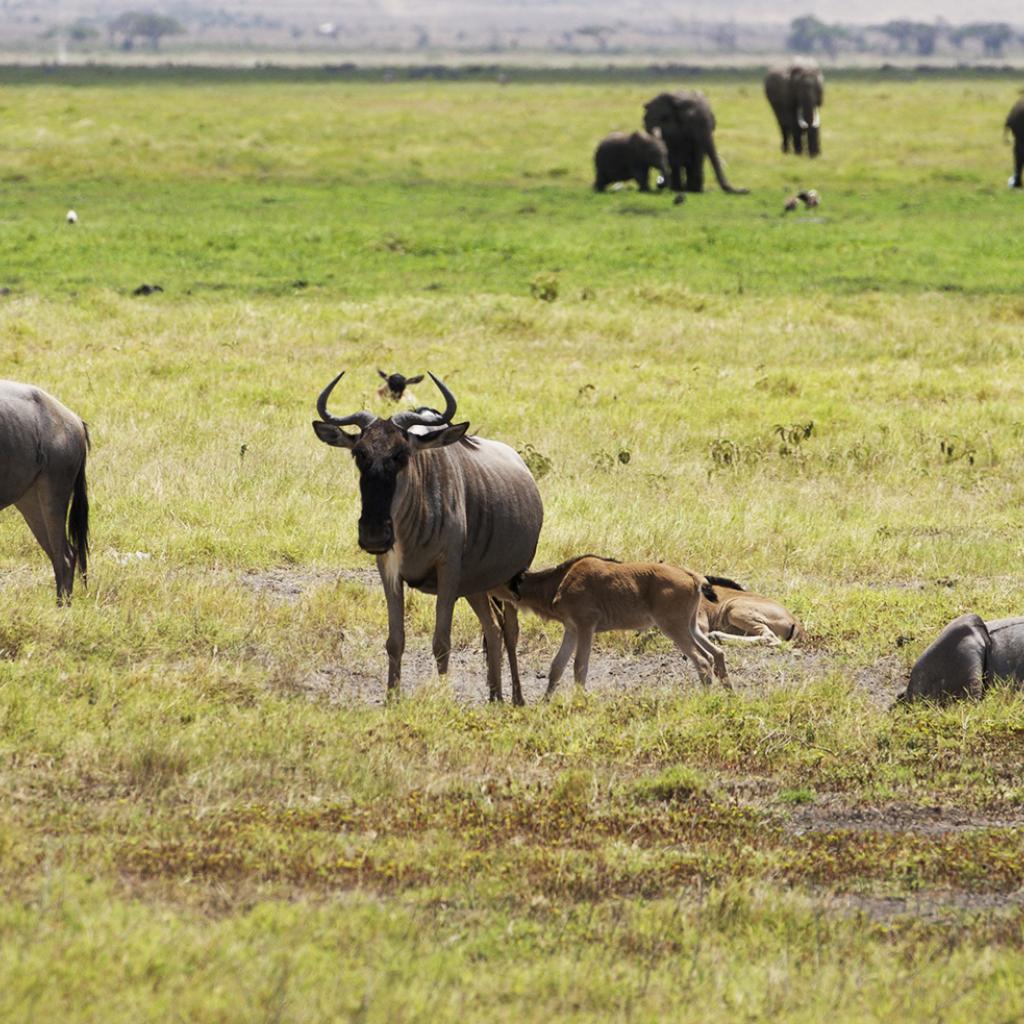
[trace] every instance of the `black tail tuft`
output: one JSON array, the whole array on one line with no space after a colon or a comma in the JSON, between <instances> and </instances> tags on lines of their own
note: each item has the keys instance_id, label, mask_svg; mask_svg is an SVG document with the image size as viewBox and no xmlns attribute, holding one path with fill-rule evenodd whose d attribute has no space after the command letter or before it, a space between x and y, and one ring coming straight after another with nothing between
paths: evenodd
<instances>
[{"instance_id":1,"label":"black tail tuft","mask_svg":"<svg viewBox=\"0 0 1024 1024\"><path fill-rule=\"evenodd\" d=\"M706 578L711 585L718 586L741 591L747 590L743 585L729 578L707 574Z\"/></svg>"},{"instance_id":2,"label":"black tail tuft","mask_svg":"<svg viewBox=\"0 0 1024 1024\"><path fill-rule=\"evenodd\" d=\"M89 507L86 474L86 456L83 452L82 464L75 479L67 526L69 540L75 555L77 569L84 584L87 580L88 556L89 552ZM90 440L86 429L86 452L89 448Z\"/></svg>"},{"instance_id":3,"label":"black tail tuft","mask_svg":"<svg viewBox=\"0 0 1024 1024\"><path fill-rule=\"evenodd\" d=\"M706 581L701 584L701 591L706 600L707 600L711 603L718 603L718 597L713 588L712 584Z\"/></svg>"}]
</instances>

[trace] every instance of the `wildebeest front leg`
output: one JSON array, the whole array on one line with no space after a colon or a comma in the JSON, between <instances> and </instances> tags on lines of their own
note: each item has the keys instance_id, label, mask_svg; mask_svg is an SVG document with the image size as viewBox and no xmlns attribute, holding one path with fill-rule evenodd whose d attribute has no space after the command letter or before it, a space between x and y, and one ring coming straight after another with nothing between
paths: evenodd
<instances>
[{"instance_id":1,"label":"wildebeest front leg","mask_svg":"<svg viewBox=\"0 0 1024 1024\"><path fill-rule=\"evenodd\" d=\"M404 584L400 578L382 575L388 613L388 635L386 646L388 657L388 700L398 696L401 683L401 664L405 643L404 616Z\"/></svg>"},{"instance_id":2,"label":"wildebeest front leg","mask_svg":"<svg viewBox=\"0 0 1024 1024\"><path fill-rule=\"evenodd\" d=\"M454 571L438 574L435 627L433 637L433 651L439 675L446 675L448 670L451 646L451 632L454 608L457 598L459 567L455 566Z\"/></svg>"},{"instance_id":3,"label":"wildebeest front leg","mask_svg":"<svg viewBox=\"0 0 1024 1024\"><path fill-rule=\"evenodd\" d=\"M561 645L550 666L548 677L549 681L544 700L550 699L560 680L570 657L576 646L577 637L575 631L566 626Z\"/></svg>"}]
</instances>

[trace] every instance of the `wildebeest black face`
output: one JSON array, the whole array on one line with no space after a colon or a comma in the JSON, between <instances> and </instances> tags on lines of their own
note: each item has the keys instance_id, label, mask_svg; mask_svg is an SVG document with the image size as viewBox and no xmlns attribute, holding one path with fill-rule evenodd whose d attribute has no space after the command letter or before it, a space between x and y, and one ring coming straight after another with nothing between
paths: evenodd
<instances>
[{"instance_id":1,"label":"wildebeest black face","mask_svg":"<svg viewBox=\"0 0 1024 1024\"><path fill-rule=\"evenodd\" d=\"M451 424L450 419L455 410L455 400L438 381L446 400L445 414L427 410L415 413L399 413L388 419L381 419L365 412L342 418L330 416L326 408L327 398L340 376L320 395L317 407L323 419L312 424L317 437L326 444L350 449L359 471L362 506L358 527L360 547L369 553L380 555L390 550L395 542L392 508L401 473L406 472L417 451L444 447L461 439L468 429L469 423ZM347 425L359 426L359 434L349 434L342 428ZM412 433L412 426L427 427L427 433Z\"/></svg>"}]
</instances>

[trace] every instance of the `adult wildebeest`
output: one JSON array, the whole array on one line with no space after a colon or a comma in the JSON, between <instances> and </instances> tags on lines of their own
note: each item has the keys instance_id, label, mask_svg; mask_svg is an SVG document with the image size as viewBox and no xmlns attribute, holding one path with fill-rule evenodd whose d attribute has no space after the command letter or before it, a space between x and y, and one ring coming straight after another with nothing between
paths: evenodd
<instances>
[{"instance_id":1,"label":"adult wildebeest","mask_svg":"<svg viewBox=\"0 0 1024 1024\"><path fill-rule=\"evenodd\" d=\"M994 679L1012 679L1019 683L1024 681L1024 618L1019 617L985 621L970 612L951 621L921 655L912 668L907 689L897 698L901 703L920 698L941 701L964 697L980 697Z\"/></svg>"},{"instance_id":2,"label":"adult wildebeest","mask_svg":"<svg viewBox=\"0 0 1024 1024\"><path fill-rule=\"evenodd\" d=\"M312 422L320 441L351 450L360 474L362 508L358 526L359 547L376 556L388 606L388 694L398 693L404 647L404 585L437 596L433 650L439 674L447 673L453 608L458 597L465 597L478 617L484 630L490 698L500 701L502 632L509 645L514 703L523 703L514 658L515 621L496 622L488 592L527 568L534 557L544 514L535 481L518 454L504 443L465 435L469 423L451 423L457 407L455 397L434 374L429 374L446 401L444 412L425 409L398 412L385 420L365 411L338 418L328 413L327 402L343 371L321 393L315 406L322 420ZM358 426L359 434L346 433L344 426ZM508 619L514 620L515 608L508 608Z\"/></svg>"},{"instance_id":3,"label":"adult wildebeest","mask_svg":"<svg viewBox=\"0 0 1024 1024\"><path fill-rule=\"evenodd\" d=\"M57 400L37 387L10 381L0 381L0 510L13 504L21 512L39 543L51 560L56 583L58 603L70 602L76 567L85 581L87 568L89 516L85 465L90 442L86 424Z\"/></svg>"},{"instance_id":4,"label":"adult wildebeest","mask_svg":"<svg viewBox=\"0 0 1024 1024\"><path fill-rule=\"evenodd\" d=\"M624 563L594 555L581 555L549 569L520 573L504 587L496 590L497 595L564 625L563 641L550 666L546 699L552 695L574 650L574 676L577 685L585 686L593 637L596 632L657 627L693 662L704 685L712 682L712 670L729 687L723 652L706 637L697 624L701 594L714 601L714 593L703 576L686 569L658 563Z\"/></svg>"},{"instance_id":5,"label":"adult wildebeest","mask_svg":"<svg viewBox=\"0 0 1024 1024\"><path fill-rule=\"evenodd\" d=\"M738 643L760 643L776 645L783 640L797 642L803 641L805 634L802 625L780 602L747 590L731 579L710 575L706 578L714 593L715 601L702 597L699 618L700 628L714 640Z\"/></svg>"}]
</instances>

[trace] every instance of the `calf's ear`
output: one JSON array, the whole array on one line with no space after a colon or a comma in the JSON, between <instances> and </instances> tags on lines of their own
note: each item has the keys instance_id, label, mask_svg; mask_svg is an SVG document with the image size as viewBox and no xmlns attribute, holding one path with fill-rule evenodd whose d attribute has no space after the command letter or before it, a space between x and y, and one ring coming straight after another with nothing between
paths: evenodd
<instances>
[{"instance_id":1,"label":"calf's ear","mask_svg":"<svg viewBox=\"0 0 1024 1024\"><path fill-rule=\"evenodd\" d=\"M378 372L379 376L386 381L388 376L384 371L378 368L377 372Z\"/></svg>"},{"instance_id":2,"label":"calf's ear","mask_svg":"<svg viewBox=\"0 0 1024 1024\"><path fill-rule=\"evenodd\" d=\"M328 445L350 449L354 446L358 439L358 435L350 435L337 426L323 421L312 421L312 426L318 438Z\"/></svg>"},{"instance_id":3,"label":"calf's ear","mask_svg":"<svg viewBox=\"0 0 1024 1024\"><path fill-rule=\"evenodd\" d=\"M465 434L469 426L469 421L452 425L425 435L410 432L407 436L413 451L444 447L459 441Z\"/></svg>"},{"instance_id":4,"label":"calf's ear","mask_svg":"<svg viewBox=\"0 0 1024 1024\"><path fill-rule=\"evenodd\" d=\"M408 385L418 384L423 381L424 377L422 374L413 377L407 378L406 383Z\"/></svg>"}]
</instances>

